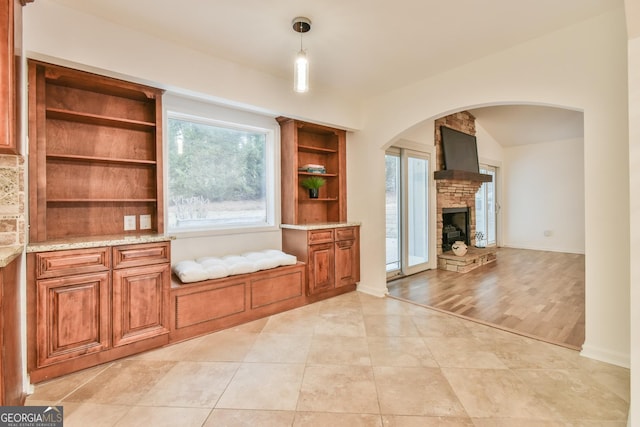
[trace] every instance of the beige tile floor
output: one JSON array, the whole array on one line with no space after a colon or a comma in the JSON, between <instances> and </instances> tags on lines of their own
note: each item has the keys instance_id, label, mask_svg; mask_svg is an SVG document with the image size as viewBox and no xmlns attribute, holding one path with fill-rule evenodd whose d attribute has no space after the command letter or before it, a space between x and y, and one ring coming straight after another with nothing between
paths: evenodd
<instances>
[{"instance_id":1,"label":"beige tile floor","mask_svg":"<svg viewBox=\"0 0 640 427\"><path fill-rule=\"evenodd\" d=\"M576 351L541 342L397 300L355 292L233 328L38 384L27 400L28 405L64 405L64 426L399 426L626 426L629 398L629 370L581 357Z\"/></svg>"}]
</instances>

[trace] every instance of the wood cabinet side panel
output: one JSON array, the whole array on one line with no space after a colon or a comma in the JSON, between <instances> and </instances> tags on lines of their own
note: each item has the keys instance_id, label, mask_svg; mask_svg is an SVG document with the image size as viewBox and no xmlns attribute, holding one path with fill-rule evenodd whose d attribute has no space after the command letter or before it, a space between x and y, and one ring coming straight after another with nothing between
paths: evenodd
<instances>
[{"instance_id":1,"label":"wood cabinet side panel","mask_svg":"<svg viewBox=\"0 0 640 427\"><path fill-rule=\"evenodd\" d=\"M17 142L15 132L16 118L15 104L16 106L16 96L15 92L16 84L16 77L14 63L14 22L15 0L4 0L0 5L0 153L17 154ZM17 9L20 10L19 4Z\"/></svg>"},{"instance_id":2,"label":"wood cabinet side panel","mask_svg":"<svg viewBox=\"0 0 640 427\"><path fill-rule=\"evenodd\" d=\"M20 291L18 271L18 258L0 270L0 288L2 292L0 307L1 311L0 329L2 346L2 356L0 360L0 374L1 392L0 405L9 406L22 405L24 400L22 367L21 332L18 326L21 322L20 297Z\"/></svg>"},{"instance_id":3,"label":"wood cabinet side panel","mask_svg":"<svg viewBox=\"0 0 640 427\"><path fill-rule=\"evenodd\" d=\"M29 181L29 241L34 242L47 241L47 233L46 176L46 119L44 93L44 68L29 61L28 72L28 82L29 86L28 97L28 118L29 148L29 163L28 167Z\"/></svg>"},{"instance_id":4,"label":"wood cabinet side panel","mask_svg":"<svg viewBox=\"0 0 640 427\"><path fill-rule=\"evenodd\" d=\"M155 97L155 120L156 124L155 131L155 157L156 161L155 170L156 175L155 177L156 188L155 200L156 198L155 211L155 215L152 215L152 227L156 232L160 234L164 233L164 179L163 140L163 115L162 98L161 93L157 93Z\"/></svg>"}]
</instances>

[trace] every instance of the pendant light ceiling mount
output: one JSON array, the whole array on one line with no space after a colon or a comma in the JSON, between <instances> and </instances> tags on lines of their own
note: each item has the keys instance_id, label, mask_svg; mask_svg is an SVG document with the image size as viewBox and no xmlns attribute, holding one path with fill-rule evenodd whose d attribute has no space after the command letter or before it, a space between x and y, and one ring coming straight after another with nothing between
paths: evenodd
<instances>
[{"instance_id":1,"label":"pendant light ceiling mount","mask_svg":"<svg viewBox=\"0 0 640 427\"><path fill-rule=\"evenodd\" d=\"M292 22L292 26L294 31L300 34L300 50L297 55L294 65L294 91L300 93L308 92L309 88L309 66L306 53L302 46L302 34L303 34L311 30L311 20L305 17L295 17Z\"/></svg>"},{"instance_id":2,"label":"pendant light ceiling mount","mask_svg":"<svg viewBox=\"0 0 640 427\"><path fill-rule=\"evenodd\" d=\"M293 30L299 33L305 33L311 30L311 20L305 17L297 17L293 19L292 24Z\"/></svg>"}]
</instances>

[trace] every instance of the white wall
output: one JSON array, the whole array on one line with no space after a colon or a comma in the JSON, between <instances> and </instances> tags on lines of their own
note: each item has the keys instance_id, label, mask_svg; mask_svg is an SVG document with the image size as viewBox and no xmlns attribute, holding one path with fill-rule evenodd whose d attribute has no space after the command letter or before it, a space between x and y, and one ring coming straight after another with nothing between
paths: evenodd
<instances>
[{"instance_id":1,"label":"white wall","mask_svg":"<svg viewBox=\"0 0 640 427\"><path fill-rule=\"evenodd\" d=\"M362 160L349 165L349 216L364 223L362 237L363 281L371 292L381 294L386 291L384 276L384 185L383 148L399 134L425 120L464 109L497 104L537 104L563 107L584 111L585 128L584 145L585 190L586 318L586 339L583 354L622 365L629 365L629 260L624 249L629 243L628 238L611 239L610 230L602 224L616 224L622 228L628 228L628 149L626 36L623 9L620 9L481 59L416 84L367 101L363 128L350 139L350 154ZM618 210L610 211L609 206L617 206Z\"/></svg>"},{"instance_id":2,"label":"white wall","mask_svg":"<svg viewBox=\"0 0 640 427\"><path fill-rule=\"evenodd\" d=\"M585 242L584 165L584 152L582 139L565 141L557 141L535 144L512 146L504 148L505 158L503 172L503 193L502 212L503 224L502 242L503 246L540 250L577 253L584 253Z\"/></svg>"},{"instance_id":3,"label":"white wall","mask_svg":"<svg viewBox=\"0 0 640 427\"><path fill-rule=\"evenodd\" d=\"M210 56L181 45L171 43L60 5L49 0L39 0L24 8L24 41L25 51L28 56L91 71L170 89L174 89L254 110L297 118L313 117L316 122L348 128L357 128L360 124L359 105L351 99L345 99L343 94L316 91L300 96L292 91L290 80L279 79L246 67Z\"/></svg>"},{"instance_id":4,"label":"white wall","mask_svg":"<svg viewBox=\"0 0 640 427\"><path fill-rule=\"evenodd\" d=\"M640 426L640 408L638 404L640 400L640 309L640 263L636 262L640 259L640 209L640 49L640 2L627 0L627 27L629 36L628 49L629 101L629 122L630 126L629 143L630 191L630 216L631 220L630 229L631 238L630 245L630 259L637 261L631 264L631 286L629 304L631 315L631 400L632 404L629 416L629 426Z\"/></svg>"},{"instance_id":5,"label":"white wall","mask_svg":"<svg viewBox=\"0 0 640 427\"><path fill-rule=\"evenodd\" d=\"M502 165L504 154L504 149L485 129L480 121L476 120L476 135L478 150L478 154L480 163L483 163L498 167Z\"/></svg>"}]
</instances>

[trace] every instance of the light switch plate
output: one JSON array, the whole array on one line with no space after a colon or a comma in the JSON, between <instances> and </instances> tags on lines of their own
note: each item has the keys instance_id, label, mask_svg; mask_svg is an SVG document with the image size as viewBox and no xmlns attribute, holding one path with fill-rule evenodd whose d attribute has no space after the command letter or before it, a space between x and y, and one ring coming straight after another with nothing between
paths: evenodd
<instances>
[{"instance_id":1,"label":"light switch plate","mask_svg":"<svg viewBox=\"0 0 640 427\"><path fill-rule=\"evenodd\" d=\"M148 215L140 215L139 220L140 218L140 229L143 230L147 230L152 228L151 221L151 215L147 214Z\"/></svg>"},{"instance_id":2,"label":"light switch plate","mask_svg":"<svg viewBox=\"0 0 640 427\"><path fill-rule=\"evenodd\" d=\"M124 230L127 231L136 230L136 215L125 215L124 218Z\"/></svg>"}]
</instances>

